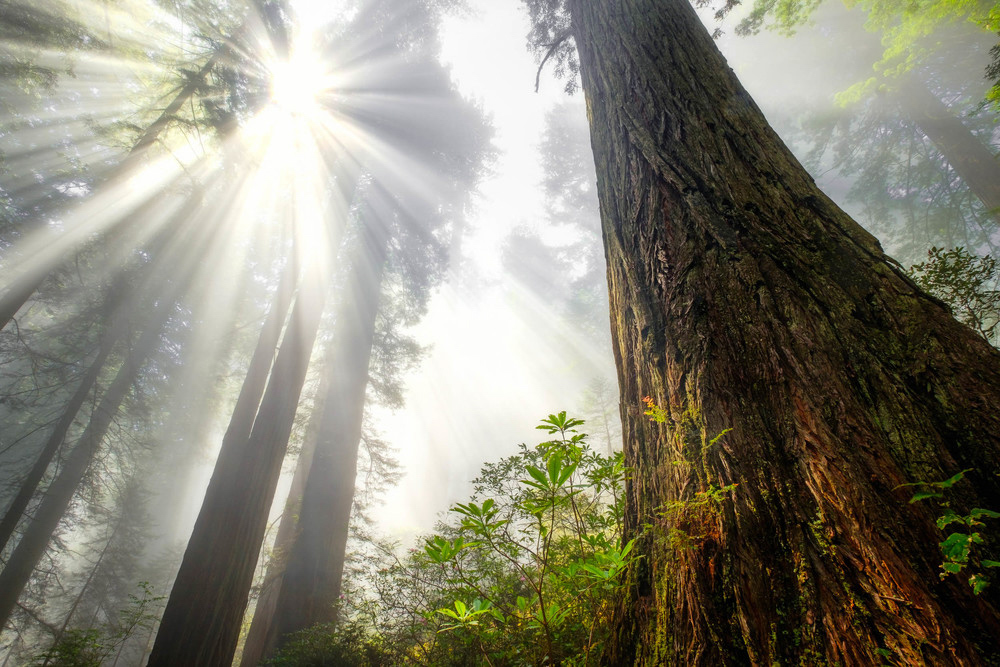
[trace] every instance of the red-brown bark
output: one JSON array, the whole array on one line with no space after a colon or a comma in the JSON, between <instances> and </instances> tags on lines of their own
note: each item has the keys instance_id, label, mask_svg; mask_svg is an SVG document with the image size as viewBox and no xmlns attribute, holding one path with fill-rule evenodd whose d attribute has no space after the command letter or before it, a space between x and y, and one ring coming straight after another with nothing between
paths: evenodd
<instances>
[{"instance_id":1,"label":"red-brown bark","mask_svg":"<svg viewBox=\"0 0 1000 667\"><path fill-rule=\"evenodd\" d=\"M954 504L1000 509L1000 484L993 472L1000 457L1000 354L951 317L940 303L920 292L881 251L878 243L824 196L770 128L684 0L568 1L591 123L607 257L613 334L622 398L626 459L635 470L628 489L628 537L641 536L640 553L606 659L612 665L880 664L885 650L892 664L993 664L1000 660L1000 622L995 591L976 597L962 577L939 581L940 539L930 504L909 504L904 482L943 479L964 468L973 470L954 492ZM665 503L728 484L738 484L713 510L664 512ZM642 412L645 395L668 411L665 424L652 423ZM690 538L686 549L670 539L680 529Z\"/></svg>"}]
</instances>

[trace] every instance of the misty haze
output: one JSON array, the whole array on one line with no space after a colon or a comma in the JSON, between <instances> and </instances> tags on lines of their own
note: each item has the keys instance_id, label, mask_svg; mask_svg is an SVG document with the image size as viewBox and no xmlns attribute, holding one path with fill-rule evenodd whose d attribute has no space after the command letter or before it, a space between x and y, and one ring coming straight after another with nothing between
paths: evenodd
<instances>
[{"instance_id":1,"label":"misty haze","mask_svg":"<svg viewBox=\"0 0 1000 667\"><path fill-rule=\"evenodd\" d=\"M612 0L0 0L0 666L87 667L657 665L1000 665L1000 272L1000 4L921 1Z\"/></svg>"}]
</instances>

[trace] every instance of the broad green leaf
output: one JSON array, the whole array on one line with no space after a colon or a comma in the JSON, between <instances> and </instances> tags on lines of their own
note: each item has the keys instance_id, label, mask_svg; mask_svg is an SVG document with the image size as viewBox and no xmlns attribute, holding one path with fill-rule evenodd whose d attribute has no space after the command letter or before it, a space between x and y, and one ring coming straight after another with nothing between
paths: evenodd
<instances>
[{"instance_id":1,"label":"broad green leaf","mask_svg":"<svg viewBox=\"0 0 1000 667\"><path fill-rule=\"evenodd\" d=\"M547 487L547 479L545 473L535 466L529 465L525 467L529 474L533 478L539 483L545 487Z\"/></svg>"},{"instance_id":2,"label":"broad green leaf","mask_svg":"<svg viewBox=\"0 0 1000 667\"><path fill-rule=\"evenodd\" d=\"M940 498L944 495L936 491L919 491L913 495L909 501L909 503L914 503L925 499L932 498Z\"/></svg>"},{"instance_id":3,"label":"broad green leaf","mask_svg":"<svg viewBox=\"0 0 1000 667\"><path fill-rule=\"evenodd\" d=\"M975 595L979 595L982 591L990 585L990 580L983 575L977 574L971 576L968 581L972 588Z\"/></svg>"},{"instance_id":4,"label":"broad green leaf","mask_svg":"<svg viewBox=\"0 0 1000 667\"><path fill-rule=\"evenodd\" d=\"M561 469L562 469L562 454L557 452L548 458L547 464L548 480L553 488L559 486L558 481Z\"/></svg>"},{"instance_id":5,"label":"broad green leaf","mask_svg":"<svg viewBox=\"0 0 1000 667\"><path fill-rule=\"evenodd\" d=\"M958 515L952 510L950 509L946 509L945 513L936 520L937 527L942 530L949 524L957 522L964 523L963 518Z\"/></svg>"},{"instance_id":6,"label":"broad green leaf","mask_svg":"<svg viewBox=\"0 0 1000 667\"><path fill-rule=\"evenodd\" d=\"M944 481L934 483L934 486L944 489L950 488L951 487L964 478L965 473L970 472L972 468L961 471Z\"/></svg>"},{"instance_id":7,"label":"broad green leaf","mask_svg":"<svg viewBox=\"0 0 1000 667\"><path fill-rule=\"evenodd\" d=\"M969 551L971 547L972 539L969 535L961 533L951 533L940 545L941 551L949 561L964 563L968 558Z\"/></svg>"}]
</instances>

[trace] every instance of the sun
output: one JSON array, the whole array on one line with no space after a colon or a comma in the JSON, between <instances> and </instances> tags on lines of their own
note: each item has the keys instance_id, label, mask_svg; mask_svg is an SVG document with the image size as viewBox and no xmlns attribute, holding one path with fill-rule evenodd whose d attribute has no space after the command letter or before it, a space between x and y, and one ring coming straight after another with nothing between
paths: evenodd
<instances>
[{"instance_id":1,"label":"sun","mask_svg":"<svg viewBox=\"0 0 1000 667\"><path fill-rule=\"evenodd\" d=\"M270 84L271 100L276 106L291 114L305 114L314 112L320 108L320 98L327 88L328 76L324 70L318 57L313 54L295 54L286 61L277 62L270 67L271 80Z\"/></svg>"}]
</instances>

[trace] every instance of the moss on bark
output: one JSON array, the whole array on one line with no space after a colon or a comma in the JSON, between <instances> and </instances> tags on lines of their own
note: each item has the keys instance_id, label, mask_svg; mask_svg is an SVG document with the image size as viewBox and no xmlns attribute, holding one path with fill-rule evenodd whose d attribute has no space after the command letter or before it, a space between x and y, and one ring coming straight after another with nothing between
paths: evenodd
<instances>
[{"instance_id":1,"label":"moss on bark","mask_svg":"<svg viewBox=\"0 0 1000 667\"><path fill-rule=\"evenodd\" d=\"M1000 480L993 474L1000 451L1000 421L994 407L1000 399L1000 355L907 280L873 238L824 196L766 123L684 0L570 1L597 166L627 461L635 470L629 489L627 525L632 537L648 525L629 598L622 605L615 643L606 658L610 664L738 665L743 664L994 664L1000 660L1000 621L995 590L976 597L963 581L939 580L940 538L931 508L910 504L901 483L944 478L963 468L975 470L955 501L968 506L1000 508ZM709 487L739 484L720 513L718 529L691 549L674 550L657 535L658 508ZM649 423L639 401L648 394L669 413L664 424ZM724 429L733 429L712 448L704 445ZM670 465L679 458L696 465Z\"/></svg>"}]
</instances>

